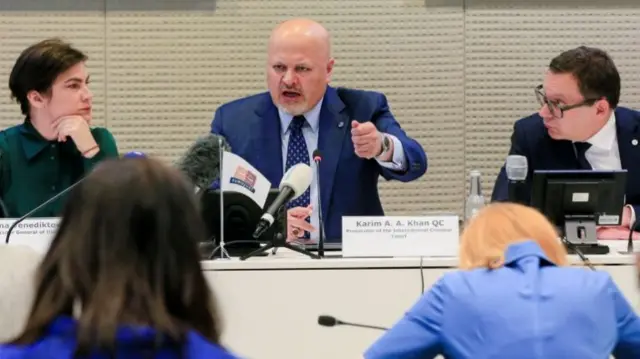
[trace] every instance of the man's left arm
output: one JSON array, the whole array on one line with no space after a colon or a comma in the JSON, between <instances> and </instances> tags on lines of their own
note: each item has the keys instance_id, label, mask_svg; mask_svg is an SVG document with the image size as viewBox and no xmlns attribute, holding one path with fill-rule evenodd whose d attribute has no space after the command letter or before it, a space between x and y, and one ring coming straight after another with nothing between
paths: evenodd
<instances>
[{"instance_id":1,"label":"man's left arm","mask_svg":"<svg viewBox=\"0 0 640 359\"><path fill-rule=\"evenodd\" d=\"M380 164L382 175L386 180L393 179L405 182L411 181L420 177L427 171L427 157L425 152L421 145L415 140L406 135L406 134L394 117L389 108L386 97L382 94L380 94L377 113L375 117L372 121L381 135L382 153L376 157L376 161Z\"/></svg>"}]
</instances>

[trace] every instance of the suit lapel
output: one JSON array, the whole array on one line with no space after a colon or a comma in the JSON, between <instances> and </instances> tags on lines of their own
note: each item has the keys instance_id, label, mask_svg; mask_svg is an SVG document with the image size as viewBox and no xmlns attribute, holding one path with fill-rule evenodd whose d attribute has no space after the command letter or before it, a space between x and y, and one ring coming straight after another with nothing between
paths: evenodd
<instances>
[{"instance_id":1,"label":"suit lapel","mask_svg":"<svg viewBox=\"0 0 640 359\"><path fill-rule=\"evenodd\" d=\"M328 86L321 109L319 120L319 132L318 147L323 157L320 167L320 185L321 201L323 212L323 218L327 218L327 212L331 204L330 200L336 172L343 146L344 135L350 130L350 123L348 115L345 110L345 106L334 88Z\"/></svg>"},{"instance_id":2,"label":"suit lapel","mask_svg":"<svg viewBox=\"0 0 640 359\"><path fill-rule=\"evenodd\" d=\"M273 188L278 187L283 175L282 148L280 121L277 109L273 103L269 94L266 94L263 105L256 110L256 114L260 117L259 126L259 130L255 145L256 152L261 160L257 161L264 166L258 170L270 181Z\"/></svg>"},{"instance_id":3,"label":"suit lapel","mask_svg":"<svg viewBox=\"0 0 640 359\"><path fill-rule=\"evenodd\" d=\"M638 155L640 154L638 145L640 140L640 137L638 133L638 125L636 121L628 115L620 111L616 110L616 129L621 165L622 169L626 169L630 172L635 169L640 161Z\"/></svg>"}]
</instances>

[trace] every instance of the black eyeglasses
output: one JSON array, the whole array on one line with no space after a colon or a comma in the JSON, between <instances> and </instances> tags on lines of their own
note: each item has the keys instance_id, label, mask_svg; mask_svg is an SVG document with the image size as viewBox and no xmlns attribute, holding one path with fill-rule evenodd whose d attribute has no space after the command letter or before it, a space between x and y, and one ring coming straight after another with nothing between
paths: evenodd
<instances>
[{"instance_id":1,"label":"black eyeglasses","mask_svg":"<svg viewBox=\"0 0 640 359\"><path fill-rule=\"evenodd\" d=\"M571 105L561 105L555 102L550 101L546 96L543 90L543 85L538 85L535 89L536 98L539 103L541 107L546 105L551 114L556 118L563 118L564 112L573 109L580 107L589 106L593 105L600 98L596 98L586 99L579 103Z\"/></svg>"}]
</instances>

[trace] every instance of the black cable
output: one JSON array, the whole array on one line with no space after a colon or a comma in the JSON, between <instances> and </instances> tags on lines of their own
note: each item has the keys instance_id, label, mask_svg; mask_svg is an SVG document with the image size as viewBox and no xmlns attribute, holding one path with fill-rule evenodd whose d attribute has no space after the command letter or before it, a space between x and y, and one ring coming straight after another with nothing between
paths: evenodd
<instances>
[{"instance_id":1,"label":"black cable","mask_svg":"<svg viewBox=\"0 0 640 359\"><path fill-rule=\"evenodd\" d=\"M595 271L596 269L591 263L590 261L575 244L571 242L565 238L561 236L561 240L569 249L573 250L574 253L578 255L581 260L586 266Z\"/></svg>"},{"instance_id":2,"label":"black cable","mask_svg":"<svg viewBox=\"0 0 640 359\"><path fill-rule=\"evenodd\" d=\"M637 228L638 223L640 223L640 221L636 220L633 225L630 226L627 244L627 254L633 254L634 250L633 239L633 234Z\"/></svg>"}]
</instances>

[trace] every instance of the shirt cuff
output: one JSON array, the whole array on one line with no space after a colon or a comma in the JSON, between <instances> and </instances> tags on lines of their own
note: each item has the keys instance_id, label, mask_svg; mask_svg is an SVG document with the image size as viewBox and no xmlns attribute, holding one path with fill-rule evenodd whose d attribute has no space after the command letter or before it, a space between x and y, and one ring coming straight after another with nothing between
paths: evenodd
<instances>
[{"instance_id":1,"label":"shirt cuff","mask_svg":"<svg viewBox=\"0 0 640 359\"><path fill-rule=\"evenodd\" d=\"M381 166L391 170L398 171L406 171L406 159L403 147L401 142L394 136L389 134L384 134L387 136L393 141L394 147L394 151L390 162L381 161L376 158L376 160Z\"/></svg>"}]
</instances>

